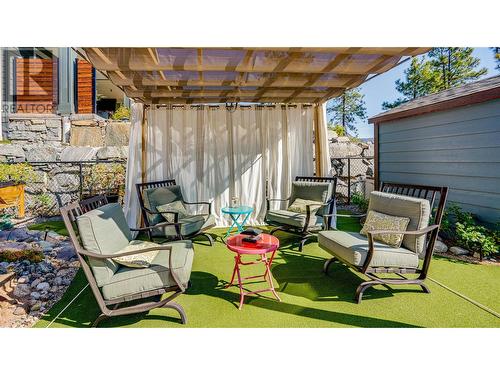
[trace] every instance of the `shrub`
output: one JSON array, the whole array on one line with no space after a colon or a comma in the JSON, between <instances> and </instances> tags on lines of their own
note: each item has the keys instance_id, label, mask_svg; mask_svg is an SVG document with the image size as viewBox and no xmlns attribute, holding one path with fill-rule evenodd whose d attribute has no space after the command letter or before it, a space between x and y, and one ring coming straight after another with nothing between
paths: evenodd
<instances>
[{"instance_id":1,"label":"shrub","mask_svg":"<svg viewBox=\"0 0 500 375\"><path fill-rule=\"evenodd\" d=\"M24 182L24 183L35 182L36 176L32 166L26 163L22 163L10 164L0 163L0 182L5 182L12 181L17 183Z\"/></svg>"},{"instance_id":2,"label":"shrub","mask_svg":"<svg viewBox=\"0 0 500 375\"><path fill-rule=\"evenodd\" d=\"M0 231L3 230L9 229L13 227L13 225L11 221L12 216L7 214L1 214L0 217Z\"/></svg>"},{"instance_id":3,"label":"shrub","mask_svg":"<svg viewBox=\"0 0 500 375\"><path fill-rule=\"evenodd\" d=\"M112 118L114 120L129 120L131 115L130 110L130 109L122 105L120 105L117 110L113 113Z\"/></svg>"},{"instance_id":4,"label":"shrub","mask_svg":"<svg viewBox=\"0 0 500 375\"><path fill-rule=\"evenodd\" d=\"M32 213L36 216L44 217L53 215L53 210L55 205L50 195L45 193L33 196L34 202L31 208Z\"/></svg>"},{"instance_id":5,"label":"shrub","mask_svg":"<svg viewBox=\"0 0 500 375\"><path fill-rule=\"evenodd\" d=\"M345 136L346 134L345 130L343 126L339 124L338 124L330 127L331 130L335 131L335 133L339 136Z\"/></svg>"},{"instance_id":6,"label":"shrub","mask_svg":"<svg viewBox=\"0 0 500 375\"><path fill-rule=\"evenodd\" d=\"M103 194L116 194L121 197L124 193L125 171L124 165L117 163L100 163L94 165L85 172L84 177L84 189L89 192L90 195Z\"/></svg>"},{"instance_id":7,"label":"shrub","mask_svg":"<svg viewBox=\"0 0 500 375\"><path fill-rule=\"evenodd\" d=\"M441 232L448 240L454 244L475 252L480 252L481 258L485 255L492 255L499 252L500 244L500 229L493 230L486 227L477 222L473 215L469 212L463 211L460 206L453 204L447 208L444 214L441 226ZM497 223L497 229L500 227Z\"/></svg>"},{"instance_id":8,"label":"shrub","mask_svg":"<svg viewBox=\"0 0 500 375\"><path fill-rule=\"evenodd\" d=\"M35 263L41 262L44 258L43 254L41 251L33 249L20 250L18 249L5 249L0 252L0 262L14 262L18 261L27 260L31 262L37 262Z\"/></svg>"},{"instance_id":9,"label":"shrub","mask_svg":"<svg viewBox=\"0 0 500 375\"><path fill-rule=\"evenodd\" d=\"M351 203L357 206L362 212L366 212L368 208L369 200L369 199L365 197L362 193L356 192L351 195Z\"/></svg>"}]
</instances>

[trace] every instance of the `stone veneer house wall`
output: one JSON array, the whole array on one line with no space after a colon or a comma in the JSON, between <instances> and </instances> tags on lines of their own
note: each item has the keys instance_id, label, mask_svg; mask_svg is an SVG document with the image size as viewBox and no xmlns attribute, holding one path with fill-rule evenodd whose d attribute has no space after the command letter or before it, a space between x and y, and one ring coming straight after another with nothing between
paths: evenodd
<instances>
[{"instance_id":1,"label":"stone veneer house wall","mask_svg":"<svg viewBox=\"0 0 500 375\"><path fill-rule=\"evenodd\" d=\"M480 219L494 223L500 221L500 75L411 101L396 108L373 117L369 121L375 125L375 175L376 183L387 181L443 186L450 187L448 201L458 204L466 210L476 214Z\"/></svg>"}]
</instances>

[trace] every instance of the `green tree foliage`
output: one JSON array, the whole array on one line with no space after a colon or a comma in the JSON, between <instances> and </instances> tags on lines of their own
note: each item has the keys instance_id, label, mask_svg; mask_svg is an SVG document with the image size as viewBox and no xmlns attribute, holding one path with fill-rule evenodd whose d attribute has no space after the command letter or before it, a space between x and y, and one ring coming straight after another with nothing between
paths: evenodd
<instances>
[{"instance_id":1,"label":"green tree foliage","mask_svg":"<svg viewBox=\"0 0 500 375\"><path fill-rule=\"evenodd\" d=\"M438 87L437 80L437 75L433 69L431 62L425 59L425 57L418 58L418 57L412 58L410 67L404 71L405 77L404 79L399 79L395 82L397 91L403 94L403 98L398 98L394 103L384 102L382 105L383 109L388 109L396 107L403 103L407 102L409 100L432 93L436 92Z\"/></svg>"},{"instance_id":2,"label":"green tree foliage","mask_svg":"<svg viewBox=\"0 0 500 375\"><path fill-rule=\"evenodd\" d=\"M330 118L333 124L338 124L342 126L347 134L350 130L350 133L358 134L355 125L356 120L362 120L367 118L366 109L366 105L364 99L364 94L361 93L359 89L349 89L351 90L346 90L342 96L330 100L327 109L327 114L331 116Z\"/></svg>"},{"instance_id":3,"label":"green tree foliage","mask_svg":"<svg viewBox=\"0 0 500 375\"><path fill-rule=\"evenodd\" d=\"M495 68L500 71L500 47L494 47L490 48L493 50L495 61L496 59L497 64Z\"/></svg>"},{"instance_id":4,"label":"green tree foliage","mask_svg":"<svg viewBox=\"0 0 500 375\"><path fill-rule=\"evenodd\" d=\"M476 80L488 72L486 68L477 69L481 60L472 56L473 48L457 48L447 47L445 48L433 48L428 54L433 69L437 76L437 83L439 91L463 85Z\"/></svg>"},{"instance_id":5,"label":"green tree foliage","mask_svg":"<svg viewBox=\"0 0 500 375\"><path fill-rule=\"evenodd\" d=\"M409 68L404 71L405 77L403 80L399 79L395 82L397 91L404 96L391 103L386 101L382 105L382 109L388 109L396 107L410 100L454 87L460 86L478 79L487 73L487 68L478 69L481 60L472 56L473 48L439 47L441 48L434 48L425 56L420 58L414 57Z\"/></svg>"}]
</instances>

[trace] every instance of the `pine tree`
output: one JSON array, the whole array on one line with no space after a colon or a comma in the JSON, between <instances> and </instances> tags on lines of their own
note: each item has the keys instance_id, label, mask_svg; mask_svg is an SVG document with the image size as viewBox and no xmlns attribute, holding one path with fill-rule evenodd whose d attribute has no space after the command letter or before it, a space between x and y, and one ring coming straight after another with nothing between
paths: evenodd
<instances>
[{"instance_id":1,"label":"pine tree","mask_svg":"<svg viewBox=\"0 0 500 375\"><path fill-rule=\"evenodd\" d=\"M419 58L415 57L412 59L410 67L404 71L405 76L404 80L399 79L395 81L397 91L403 95L403 98L399 98L392 103L386 102L382 104L383 109L388 109L396 107L403 103L407 102L409 100L432 93L437 91L437 75L433 69L431 63L423 57Z\"/></svg>"},{"instance_id":2,"label":"pine tree","mask_svg":"<svg viewBox=\"0 0 500 375\"><path fill-rule=\"evenodd\" d=\"M500 47L491 47L492 51L493 50L495 61L496 59L497 64L495 68L496 69L500 71Z\"/></svg>"},{"instance_id":3,"label":"pine tree","mask_svg":"<svg viewBox=\"0 0 500 375\"><path fill-rule=\"evenodd\" d=\"M398 79L396 82L396 89L404 96L391 103L383 102L382 109L388 109L393 108L412 99L462 85L476 80L488 72L486 68L478 69L481 60L472 56L473 48L439 47L441 48L434 48L425 56L419 59L413 57L411 65L405 72L405 77L404 81Z\"/></svg>"},{"instance_id":4,"label":"pine tree","mask_svg":"<svg viewBox=\"0 0 500 375\"><path fill-rule=\"evenodd\" d=\"M462 85L476 80L488 72L486 68L477 69L480 63L480 59L472 56L473 48L462 48L446 47L444 48L433 48L428 54L432 66L438 77L438 85L439 91Z\"/></svg>"},{"instance_id":5,"label":"pine tree","mask_svg":"<svg viewBox=\"0 0 500 375\"><path fill-rule=\"evenodd\" d=\"M361 93L359 89L351 89L345 91L343 95L339 97L330 100L327 107L327 113L330 117L331 122L335 125L341 125L344 129L346 133L350 132L356 135L358 134L355 124L357 119L361 120L366 119L366 107L364 99L364 94Z\"/></svg>"}]
</instances>

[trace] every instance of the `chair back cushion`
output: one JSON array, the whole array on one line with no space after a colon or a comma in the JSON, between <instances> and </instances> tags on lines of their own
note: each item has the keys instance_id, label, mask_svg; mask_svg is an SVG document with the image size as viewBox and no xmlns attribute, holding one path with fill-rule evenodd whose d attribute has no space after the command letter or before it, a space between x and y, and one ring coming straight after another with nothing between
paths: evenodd
<instances>
[{"instance_id":1,"label":"chair back cushion","mask_svg":"<svg viewBox=\"0 0 500 375\"><path fill-rule=\"evenodd\" d=\"M326 182L295 181L292 184L292 189L290 198L289 205L293 204L296 200L298 198L305 200L325 203L329 198L332 194L333 184ZM315 214L320 216L327 213L324 208L320 208Z\"/></svg>"},{"instance_id":2,"label":"chair back cushion","mask_svg":"<svg viewBox=\"0 0 500 375\"><path fill-rule=\"evenodd\" d=\"M181 189L179 185L172 185L174 186L151 188L145 189L143 193L143 199L145 207L149 210L153 211L157 211L156 207L160 206L177 201L182 201L183 199ZM149 225L154 225L159 223L165 221L164 217L160 214L148 214Z\"/></svg>"},{"instance_id":3,"label":"chair back cushion","mask_svg":"<svg viewBox=\"0 0 500 375\"><path fill-rule=\"evenodd\" d=\"M110 203L81 215L77 219L77 224L80 238L83 248L88 251L99 254L114 254L120 251L129 244L132 239L132 235L128 226L121 206L117 203ZM120 266L112 260L108 260L88 259L98 286L104 285L113 275Z\"/></svg>"},{"instance_id":4,"label":"chair back cushion","mask_svg":"<svg viewBox=\"0 0 500 375\"><path fill-rule=\"evenodd\" d=\"M410 231L423 229L429 225L430 215L430 204L428 200L424 199L389 193L373 191L370 195L368 211L376 211L387 215L405 217L411 219L406 230ZM403 238L402 246L420 255L424 255L426 236L405 235Z\"/></svg>"}]
</instances>

